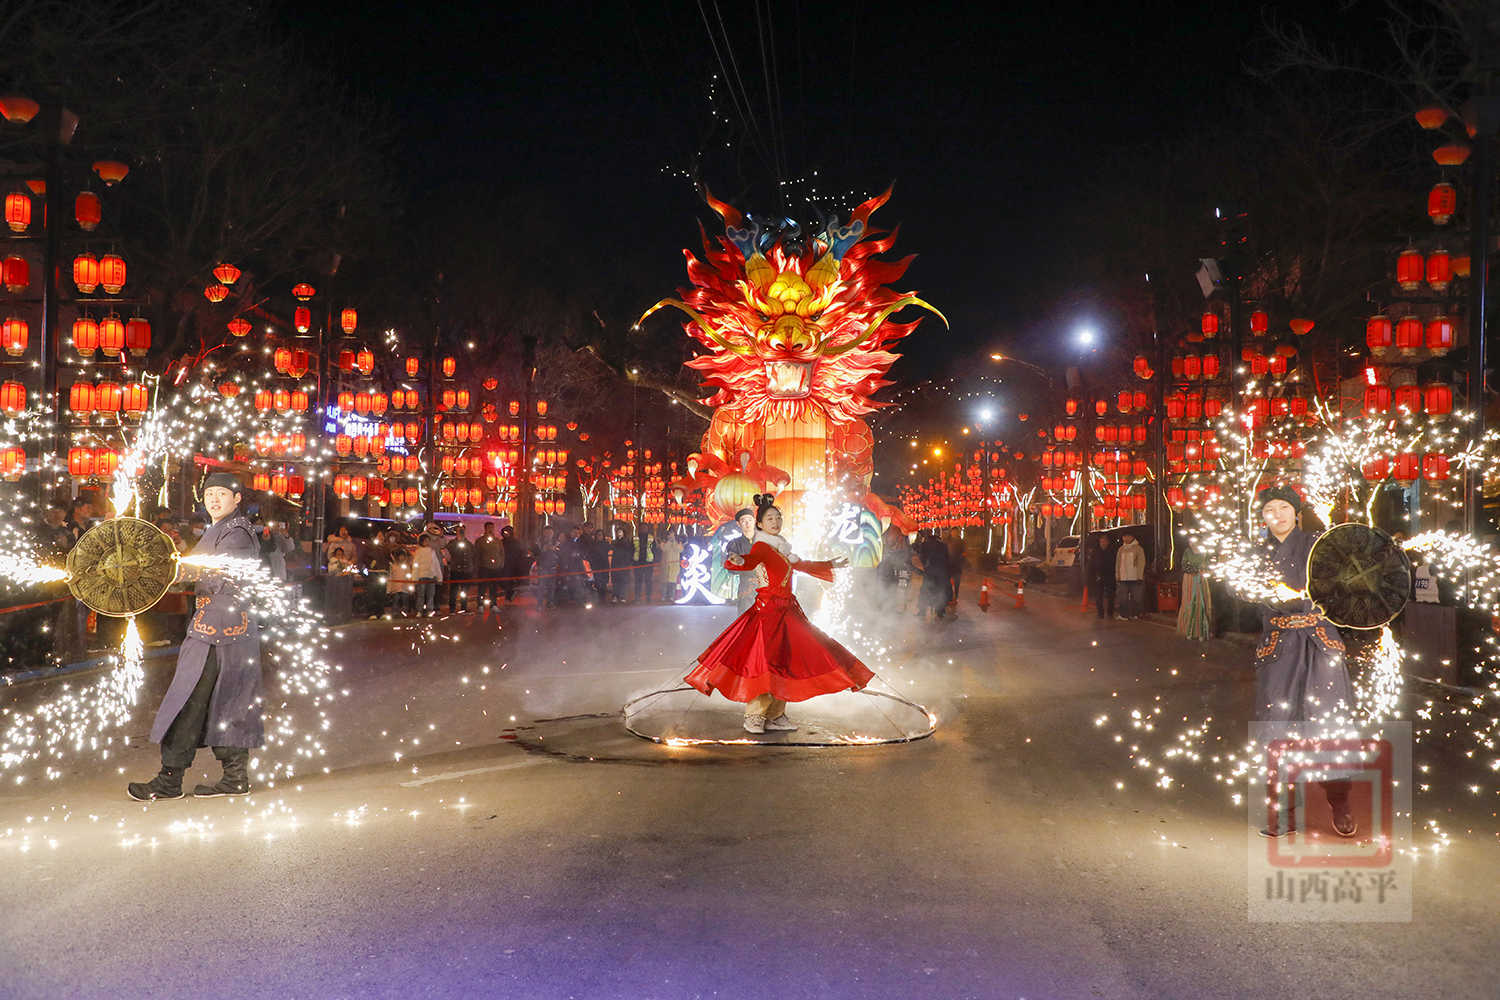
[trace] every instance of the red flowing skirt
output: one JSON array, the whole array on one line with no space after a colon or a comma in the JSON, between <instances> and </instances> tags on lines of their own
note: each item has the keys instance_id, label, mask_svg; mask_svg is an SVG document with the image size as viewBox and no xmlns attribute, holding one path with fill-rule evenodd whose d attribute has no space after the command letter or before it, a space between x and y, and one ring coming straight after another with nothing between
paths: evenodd
<instances>
[{"instance_id":1,"label":"red flowing skirt","mask_svg":"<svg viewBox=\"0 0 1500 1000\"><path fill-rule=\"evenodd\" d=\"M695 666L684 681L707 696L716 690L729 700L743 703L765 693L787 702L802 701L819 695L845 690L862 690L875 676L855 655L811 624L794 597L760 590L754 605L727 627L697 659Z\"/></svg>"}]
</instances>

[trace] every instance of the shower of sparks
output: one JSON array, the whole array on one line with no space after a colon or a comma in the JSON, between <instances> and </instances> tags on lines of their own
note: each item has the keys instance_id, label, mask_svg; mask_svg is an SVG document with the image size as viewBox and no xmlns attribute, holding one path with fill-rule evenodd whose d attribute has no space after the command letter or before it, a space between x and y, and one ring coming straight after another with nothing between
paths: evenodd
<instances>
[{"instance_id":1,"label":"shower of sparks","mask_svg":"<svg viewBox=\"0 0 1500 1000\"><path fill-rule=\"evenodd\" d=\"M299 765L326 755L322 735L332 726L326 707L337 698L329 679L339 668L329 665L323 656L327 649L328 632L319 615L296 590L274 577L258 559L217 555L182 557L180 564L195 571L220 573L233 580L240 600L259 623L263 654L273 657L280 691L263 696L266 747L252 754L252 768L264 781L290 778L299 773ZM291 701L296 698L310 699L317 718L311 727L298 728Z\"/></svg>"},{"instance_id":2,"label":"shower of sparks","mask_svg":"<svg viewBox=\"0 0 1500 1000\"><path fill-rule=\"evenodd\" d=\"M1376 497L1399 453L1447 454L1453 476L1423 478L1422 507L1430 521L1442 510L1452 517L1463 508L1466 481L1500 475L1500 432L1491 430L1476 440L1469 427L1472 415L1459 412L1451 422L1434 422L1402 410L1393 416L1343 417L1320 405L1314 414L1301 471L1290 483L1301 490L1311 511L1327 525L1349 522L1373 525ZM1190 495L1202 501L1194 521L1183 526L1207 571L1241 599L1257 604L1307 597L1278 578L1263 542L1264 528L1252 501L1259 490L1282 481L1268 455L1268 430L1227 408L1215 429L1219 458L1198 483L1187 484ZM1388 722L1411 716L1416 744L1464 744L1465 757L1488 762L1490 774L1500 774L1500 682L1489 680L1484 690L1415 706L1405 683L1409 657L1385 625L1375 641L1363 644L1349 663L1357 702L1311 723L1323 738L1376 734ZM1095 726L1108 732L1155 787L1166 790L1182 784L1186 771L1207 772L1226 786L1235 805L1241 804L1250 778L1264 783L1266 752L1254 739L1237 745L1215 729L1214 717L1168 716L1160 695L1151 706L1130 710L1125 727L1112 727L1109 714L1096 717ZM1404 549L1453 586L1456 600L1486 615L1500 614L1500 554L1489 544L1457 530L1429 530L1401 543ZM1450 843L1448 834L1430 820L1422 825L1428 844L1403 848L1413 853L1440 851ZM1500 662L1500 642L1492 634L1471 651L1492 667ZM1440 764L1420 763L1416 792L1431 792ZM1467 785L1470 793L1495 795L1498 789Z\"/></svg>"},{"instance_id":3,"label":"shower of sparks","mask_svg":"<svg viewBox=\"0 0 1500 1000\"><path fill-rule=\"evenodd\" d=\"M190 573L217 572L232 577L251 616L261 621L262 653L275 661L277 691L263 698L267 746L252 756L252 769L263 782L294 776L305 762L325 755L324 734L331 725L325 706L334 699L328 678L336 669L322 660L328 634L318 614L255 559L189 556L178 560ZM91 428L96 436L107 434L122 452L110 487L111 517L139 512L146 477L157 475L167 459L190 461L198 454L229 454L237 442L254 440L258 454L266 455L303 423L303 415L258 411L252 403L258 384L246 382L232 398L203 385L190 386L146 414L139 424ZM47 778L61 776L54 763L75 754L98 753L104 759L129 741L121 731L134 715L144 681L142 640L132 618L120 650L109 658L107 672L88 685L65 683L49 701L25 711L7 705L0 713L0 770L15 771L32 762L44 762ZM34 549L35 523L32 500L14 489L0 500L0 582L27 584L66 580L65 569L44 565ZM38 453L42 473L64 471L50 449L51 413L38 409L0 422L0 447L21 446ZM332 447L319 436L309 436L306 450L299 457L312 479L325 474ZM291 705L295 699L310 699L317 719L299 730Z\"/></svg>"}]
</instances>

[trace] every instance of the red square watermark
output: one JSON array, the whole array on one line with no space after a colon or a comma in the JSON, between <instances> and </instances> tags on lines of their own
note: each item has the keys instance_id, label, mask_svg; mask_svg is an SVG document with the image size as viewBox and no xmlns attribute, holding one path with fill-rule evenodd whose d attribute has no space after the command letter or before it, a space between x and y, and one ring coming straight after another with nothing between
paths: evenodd
<instances>
[{"instance_id":1,"label":"red square watermark","mask_svg":"<svg viewBox=\"0 0 1500 1000\"><path fill-rule=\"evenodd\" d=\"M1268 864L1277 868L1386 868L1392 863L1396 789L1393 745L1385 738L1276 738L1265 745L1266 827L1288 829L1282 836L1266 839ZM1341 838L1332 830L1332 798L1341 789L1359 833L1353 838Z\"/></svg>"}]
</instances>

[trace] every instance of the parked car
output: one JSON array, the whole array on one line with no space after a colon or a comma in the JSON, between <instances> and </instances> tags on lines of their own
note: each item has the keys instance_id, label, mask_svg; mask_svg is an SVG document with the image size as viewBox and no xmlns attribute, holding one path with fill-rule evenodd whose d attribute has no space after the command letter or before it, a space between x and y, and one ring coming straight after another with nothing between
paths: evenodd
<instances>
[{"instance_id":1,"label":"parked car","mask_svg":"<svg viewBox=\"0 0 1500 1000\"><path fill-rule=\"evenodd\" d=\"M1077 536L1070 535L1063 538L1057 542L1045 565L1055 567L1070 567L1075 565L1081 538Z\"/></svg>"}]
</instances>

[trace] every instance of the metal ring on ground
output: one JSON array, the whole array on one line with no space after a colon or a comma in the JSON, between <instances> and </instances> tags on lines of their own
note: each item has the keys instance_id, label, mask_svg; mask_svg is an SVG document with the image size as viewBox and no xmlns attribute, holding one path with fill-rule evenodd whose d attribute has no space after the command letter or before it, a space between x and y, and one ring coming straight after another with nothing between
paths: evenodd
<instances>
[{"instance_id":1,"label":"metal ring on ground","mask_svg":"<svg viewBox=\"0 0 1500 1000\"><path fill-rule=\"evenodd\" d=\"M937 717L924 706L896 694L867 690L836 693L888 700L915 712L922 720L922 725L908 729L898 724L881 708L875 707L892 729L891 735L883 736L842 733L830 730L815 722L804 722L796 733L749 734L742 731L739 716L734 717L734 726L741 734L734 738L689 735L653 734L639 728L640 705L647 700L684 692L692 692L698 709L720 716L726 714L715 710L699 691L687 685L649 692L630 700L621 708L621 716L627 731L641 739L668 746L850 747L908 743L927 738L936 731ZM823 695L797 705L814 706L823 700L838 695Z\"/></svg>"}]
</instances>

